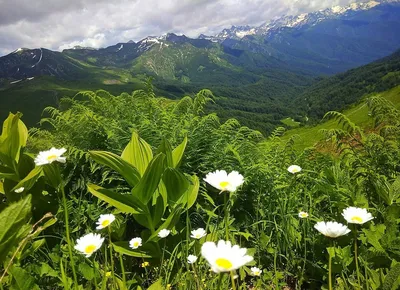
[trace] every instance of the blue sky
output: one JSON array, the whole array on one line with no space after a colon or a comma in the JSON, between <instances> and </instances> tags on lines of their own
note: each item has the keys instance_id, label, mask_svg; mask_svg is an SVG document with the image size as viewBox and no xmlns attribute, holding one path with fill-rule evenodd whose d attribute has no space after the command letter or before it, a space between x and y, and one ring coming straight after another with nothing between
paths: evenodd
<instances>
[{"instance_id":1,"label":"blue sky","mask_svg":"<svg viewBox=\"0 0 400 290\"><path fill-rule=\"evenodd\" d=\"M286 14L296 14L324 9L337 5L347 5L353 2L364 2L356 0L112 0L37 0L33 1L23 0L0 0L0 55L6 54L20 47L34 48L43 47L55 50L60 50L77 45L95 47L102 47L132 40L137 41L149 35L155 36L170 32L196 37L201 33L212 35L232 25L257 25Z\"/></svg>"}]
</instances>

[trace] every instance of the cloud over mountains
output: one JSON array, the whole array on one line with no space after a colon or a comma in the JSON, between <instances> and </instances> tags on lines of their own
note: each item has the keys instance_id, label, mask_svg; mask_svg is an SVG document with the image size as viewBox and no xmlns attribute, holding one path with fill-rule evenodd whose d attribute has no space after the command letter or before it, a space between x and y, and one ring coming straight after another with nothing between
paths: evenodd
<instances>
[{"instance_id":1,"label":"cloud over mountains","mask_svg":"<svg viewBox=\"0 0 400 290\"><path fill-rule=\"evenodd\" d=\"M168 32L183 33L194 38L202 33L207 34L214 34L232 25L256 25L285 14L295 14L322 9L337 5L347 5L353 2L363 2L355 0L208 0L119 0L112 1L106 0L38 0L34 1L20 0L0 0L0 56L8 53L19 47L44 47L59 50L77 45L95 47L101 47L130 40L138 40L150 35L160 35Z\"/></svg>"}]
</instances>

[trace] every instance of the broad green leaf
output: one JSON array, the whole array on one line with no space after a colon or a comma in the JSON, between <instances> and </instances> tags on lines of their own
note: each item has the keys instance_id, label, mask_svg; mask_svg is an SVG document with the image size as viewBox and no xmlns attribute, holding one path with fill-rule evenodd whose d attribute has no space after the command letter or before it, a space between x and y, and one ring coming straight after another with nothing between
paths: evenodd
<instances>
[{"instance_id":1,"label":"broad green leaf","mask_svg":"<svg viewBox=\"0 0 400 290\"><path fill-rule=\"evenodd\" d=\"M19 237L20 231L27 222L31 212L31 195L27 195L25 198L15 203L13 203L3 210L0 214L0 261L3 261L5 257L8 253L11 248L17 245L21 237Z\"/></svg>"},{"instance_id":2,"label":"broad green leaf","mask_svg":"<svg viewBox=\"0 0 400 290\"><path fill-rule=\"evenodd\" d=\"M10 113L7 119L4 121L3 126L2 134L0 137L0 149L1 155L0 157L4 163L12 166L14 163L18 163L20 155L20 151L22 147L26 146L27 139L28 135L28 131L24 123L19 118L23 115L20 113L15 114Z\"/></svg>"},{"instance_id":3,"label":"broad green leaf","mask_svg":"<svg viewBox=\"0 0 400 290\"><path fill-rule=\"evenodd\" d=\"M21 268L14 265L10 267L9 271L13 278L10 286L10 290L40 290L40 289L35 283L35 281L32 275L28 272Z\"/></svg>"},{"instance_id":4,"label":"broad green leaf","mask_svg":"<svg viewBox=\"0 0 400 290\"><path fill-rule=\"evenodd\" d=\"M151 199L155 191L158 187L163 173L165 168L165 154L158 154L152 159L138 184L132 189L132 195L140 200L143 204L147 204Z\"/></svg>"},{"instance_id":5,"label":"broad green leaf","mask_svg":"<svg viewBox=\"0 0 400 290\"><path fill-rule=\"evenodd\" d=\"M20 179L17 173L13 170L5 166L0 165L0 178L1 180L3 178L12 180L19 183Z\"/></svg>"},{"instance_id":6,"label":"broad green leaf","mask_svg":"<svg viewBox=\"0 0 400 290\"><path fill-rule=\"evenodd\" d=\"M165 289L162 284L162 279L160 279L151 285L150 286L147 290L163 290Z\"/></svg>"},{"instance_id":7,"label":"broad green leaf","mask_svg":"<svg viewBox=\"0 0 400 290\"><path fill-rule=\"evenodd\" d=\"M140 202L137 198L129 194L123 195L107 189L101 187L94 184L88 184L88 190L95 196L115 207L123 212L127 213L136 214L145 214L147 210L146 206Z\"/></svg>"},{"instance_id":8,"label":"broad green leaf","mask_svg":"<svg viewBox=\"0 0 400 290\"><path fill-rule=\"evenodd\" d=\"M90 156L98 163L109 167L117 172L122 175L129 185L133 187L139 182L140 178L140 174L138 170L133 166L129 163L117 155L109 152L103 151L89 151Z\"/></svg>"},{"instance_id":9,"label":"broad green leaf","mask_svg":"<svg viewBox=\"0 0 400 290\"><path fill-rule=\"evenodd\" d=\"M167 167L174 167L173 161L172 150L171 144L170 144L168 140L164 138L161 143L158 149L157 150L157 154L161 153L165 154Z\"/></svg>"},{"instance_id":10,"label":"broad green leaf","mask_svg":"<svg viewBox=\"0 0 400 290\"><path fill-rule=\"evenodd\" d=\"M186 194L187 194L187 208L191 208L194 204L196 202L199 190L200 184L198 177L195 175L194 174L191 178L191 182L189 185L189 187Z\"/></svg>"},{"instance_id":11,"label":"broad green leaf","mask_svg":"<svg viewBox=\"0 0 400 290\"><path fill-rule=\"evenodd\" d=\"M95 274L94 269L92 267L85 263L81 263L78 265L78 269L79 271L85 279L91 281L93 278L94 280Z\"/></svg>"},{"instance_id":12,"label":"broad green leaf","mask_svg":"<svg viewBox=\"0 0 400 290\"><path fill-rule=\"evenodd\" d=\"M156 199L155 204L151 207L152 221L154 227L158 227L157 226L161 220L164 214L165 208L166 210L166 205L164 202L164 198L159 194Z\"/></svg>"},{"instance_id":13,"label":"broad green leaf","mask_svg":"<svg viewBox=\"0 0 400 290\"><path fill-rule=\"evenodd\" d=\"M53 188L58 189L61 184L62 184L62 180L60 171L59 166L57 163L50 163L52 164L48 164L41 166L45 177L47 181Z\"/></svg>"},{"instance_id":14,"label":"broad green leaf","mask_svg":"<svg viewBox=\"0 0 400 290\"><path fill-rule=\"evenodd\" d=\"M160 227L149 237L148 242L151 241L156 240L158 237L158 233L163 229L170 229L174 227L183 211L182 206L183 205L179 205L175 207L168 217Z\"/></svg>"},{"instance_id":15,"label":"broad green leaf","mask_svg":"<svg viewBox=\"0 0 400 290\"><path fill-rule=\"evenodd\" d=\"M182 200L182 198L189 187L189 182L187 178L181 173L177 170L173 168L167 168L163 175L163 182L167 191L167 197L169 205L175 205L179 201L184 203L188 200Z\"/></svg>"},{"instance_id":16,"label":"broad green leaf","mask_svg":"<svg viewBox=\"0 0 400 290\"><path fill-rule=\"evenodd\" d=\"M145 246L140 247L139 249L133 250L129 247L129 242L125 241L127 242L117 242L113 243L113 248L114 248L116 252L130 256L134 257L143 258L150 258L155 257L147 253L149 252L144 250Z\"/></svg>"},{"instance_id":17,"label":"broad green leaf","mask_svg":"<svg viewBox=\"0 0 400 290\"><path fill-rule=\"evenodd\" d=\"M123 151L121 157L121 158L135 167L142 176L153 157L151 146L147 142L140 138L136 132L132 132L132 136L130 141Z\"/></svg>"},{"instance_id":18,"label":"broad green leaf","mask_svg":"<svg viewBox=\"0 0 400 290\"><path fill-rule=\"evenodd\" d=\"M172 153L173 165L174 169L175 168L179 167L187 144L187 137L186 135L182 143L175 148Z\"/></svg>"},{"instance_id":19,"label":"broad green leaf","mask_svg":"<svg viewBox=\"0 0 400 290\"><path fill-rule=\"evenodd\" d=\"M13 191L21 187L24 187L24 191L26 191L30 189L36 182L41 175L42 175L43 171L41 166L37 166L39 167L36 167L23 179L10 191Z\"/></svg>"}]
</instances>

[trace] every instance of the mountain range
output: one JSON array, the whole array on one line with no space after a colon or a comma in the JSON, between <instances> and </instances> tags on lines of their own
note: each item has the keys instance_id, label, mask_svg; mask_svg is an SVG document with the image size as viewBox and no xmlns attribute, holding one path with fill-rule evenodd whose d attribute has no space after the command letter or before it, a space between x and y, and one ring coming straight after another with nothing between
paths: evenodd
<instances>
[{"instance_id":1,"label":"mountain range","mask_svg":"<svg viewBox=\"0 0 400 290\"><path fill-rule=\"evenodd\" d=\"M39 112L47 105L54 105L62 95L73 95L77 90L101 88L117 93L142 87L141 82L148 76L154 77L153 84L161 94L171 98L176 98L208 87L218 96L210 109L217 112L222 118L235 117L245 124L266 131L271 131L283 117L298 114L298 108L294 100L322 77L342 72L371 62L388 55L400 48L400 0L383 0L363 3L355 3L346 7L336 7L305 14L278 18L256 27L248 26L233 26L214 36L201 35L196 39L170 33L157 37L148 37L138 42L129 41L100 49L77 47L58 52L42 48L36 49L20 48L8 55L0 57L0 101L8 106L0 107L0 119L10 110L24 111L23 106L35 103L34 97L41 96L41 100L35 108ZM39 114L34 119L33 112L26 122L31 124L37 122Z\"/></svg>"}]
</instances>

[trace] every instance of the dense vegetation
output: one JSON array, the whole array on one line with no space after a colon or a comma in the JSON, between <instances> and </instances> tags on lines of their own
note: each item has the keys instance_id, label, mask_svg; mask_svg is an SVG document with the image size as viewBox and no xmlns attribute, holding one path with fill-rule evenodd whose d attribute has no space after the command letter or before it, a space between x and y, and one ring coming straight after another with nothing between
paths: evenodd
<instances>
[{"instance_id":1,"label":"dense vegetation","mask_svg":"<svg viewBox=\"0 0 400 290\"><path fill-rule=\"evenodd\" d=\"M205 105L216 98L209 90L202 90L193 96L176 101L157 97L149 83L145 89L114 96L105 91L84 91L71 98L62 99L59 106L46 108L40 127L27 130L19 114L10 114L4 124L0 142L0 192L3 196L0 214L0 251L1 271L0 283L4 289L245 289L251 287L258 289L327 289L330 281L334 289L396 289L400 284L399 220L400 216L400 138L400 112L389 102L379 97L371 97L366 101L374 127L366 132L340 113L332 112L327 115L339 123L341 128L323 132L331 141L324 154L314 148L299 153L294 148L294 139L280 140L281 128L276 129L266 142L261 133L243 126L234 118L221 123L217 115L205 113ZM245 247L254 260L230 274L217 274L209 270L209 264L200 253L206 241L216 242L221 239ZM375 218L362 225L348 224L352 232L336 239L325 237L312 227L318 220L345 222L341 211L350 206L366 208ZM245 177L244 185L231 192L218 190L204 181L207 173L222 170L237 171ZM106 241L92 256L86 257L73 247L83 235L98 232ZM41 164L37 153L52 148L66 147L66 163L52 162L57 156L52 153ZM94 230L100 214L112 214L117 218L104 229ZM207 235L198 239L190 237L191 230L204 228ZM135 237L141 237L142 245L130 247L128 242ZM287 168L294 163L302 167L300 172L288 172ZM193 263L187 259L190 254L198 256L198 260ZM299 217L300 210L307 212L309 217ZM250 267L262 268L262 273L256 271Z\"/></svg>"},{"instance_id":2,"label":"dense vegetation","mask_svg":"<svg viewBox=\"0 0 400 290\"><path fill-rule=\"evenodd\" d=\"M298 106L302 108L303 112L312 118L320 120L327 111L332 110L341 110L350 105L358 102L364 95L375 92L383 92L400 84L400 50L393 54L370 64L350 70L344 73L325 79L321 80L310 87L302 94L298 96L296 102Z\"/></svg>"}]
</instances>

